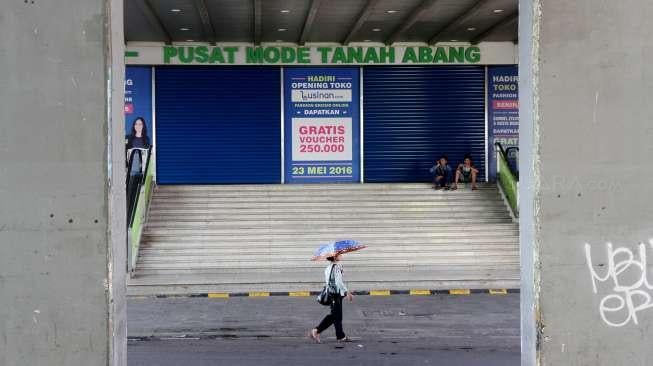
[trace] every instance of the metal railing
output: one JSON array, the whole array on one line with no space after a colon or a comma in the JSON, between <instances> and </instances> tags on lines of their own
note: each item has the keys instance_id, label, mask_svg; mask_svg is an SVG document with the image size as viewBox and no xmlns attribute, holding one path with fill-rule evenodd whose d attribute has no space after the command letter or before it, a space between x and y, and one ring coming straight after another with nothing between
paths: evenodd
<instances>
[{"instance_id":1,"label":"metal railing","mask_svg":"<svg viewBox=\"0 0 653 366\"><path fill-rule=\"evenodd\" d=\"M153 184L154 164L151 163L151 148L149 149L133 149L130 153L130 157L128 166L127 185L127 199L128 203L127 210L128 237L127 244L128 260L127 267L130 274L134 272L138 255L143 227L146 217L153 188ZM144 167L140 165L141 174L132 174L132 170L135 158L138 153L141 163L143 154L147 154Z\"/></svg>"},{"instance_id":2,"label":"metal railing","mask_svg":"<svg viewBox=\"0 0 653 366\"><path fill-rule=\"evenodd\" d=\"M518 170L512 167L509 161L509 152L515 156L515 160L518 161L518 157L519 147L510 147L506 150L499 142L495 143L495 147L497 166L497 181L507 200L515 217L519 217L519 198L518 191L519 179Z\"/></svg>"},{"instance_id":3,"label":"metal railing","mask_svg":"<svg viewBox=\"0 0 653 366\"><path fill-rule=\"evenodd\" d=\"M131 226L134 212L138 198L145 176L150 159L151 148L146 149L142 148L132 148L127 151L129 156L127 168L126 186L127 192L127 222L128 226ZM134 165L138 162L138 166Z\"/></svg>"}]
</instances>

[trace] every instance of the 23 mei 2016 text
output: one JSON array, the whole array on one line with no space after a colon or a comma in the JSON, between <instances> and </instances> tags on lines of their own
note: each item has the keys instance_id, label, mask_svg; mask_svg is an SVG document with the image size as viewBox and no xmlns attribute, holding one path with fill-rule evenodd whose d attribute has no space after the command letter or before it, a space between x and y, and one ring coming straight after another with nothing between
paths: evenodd
<instances>
[{"instance_id":1,"label":"23 mei 2016 text","mask_svg":"<svg viewBox=\"0 0 653 366\"><path fill-rule=\"evenodd\" d=\"M292 168L292 174L296 176L310 175L321 176L327 175L331 176L346 175L351 175L353 172L353 168L350 166L308 166L306 167L300 166Z\"/></svg>"}]
</instances>

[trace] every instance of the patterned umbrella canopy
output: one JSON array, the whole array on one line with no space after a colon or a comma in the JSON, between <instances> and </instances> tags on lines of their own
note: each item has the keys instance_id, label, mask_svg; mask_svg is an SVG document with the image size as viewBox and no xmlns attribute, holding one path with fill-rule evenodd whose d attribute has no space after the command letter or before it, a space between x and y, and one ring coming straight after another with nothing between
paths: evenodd
<instances>
[{"instance_id":1,"label":"patterned umbrella canopy","mask_svg":"<svg viewBox=\"0 0 653 366\"><path fill-rule=\"evenodd\" d=\"M355 251L365 248L367 247L361 244L357 241L353 240L343 240L321 245L316 251L312 259L313 261L320 260L335 256L337 255Z\"/></svg>"}]
</instances>

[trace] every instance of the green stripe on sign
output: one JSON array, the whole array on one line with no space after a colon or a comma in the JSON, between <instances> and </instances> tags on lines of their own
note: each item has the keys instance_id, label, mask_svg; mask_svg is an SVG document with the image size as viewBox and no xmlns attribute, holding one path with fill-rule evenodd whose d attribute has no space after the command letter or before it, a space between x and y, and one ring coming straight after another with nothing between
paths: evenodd
<instances>
[{"instance_id":1,"label":"green stripe on sign","mask_svg":"<svg viewBox=\"0 0 653 366\"><path fill-rule=\"evenodd\" d=\"M139 52L137 51L125 51L125 57L137 57L139 56Z\"/></svg>"}]
</instances>

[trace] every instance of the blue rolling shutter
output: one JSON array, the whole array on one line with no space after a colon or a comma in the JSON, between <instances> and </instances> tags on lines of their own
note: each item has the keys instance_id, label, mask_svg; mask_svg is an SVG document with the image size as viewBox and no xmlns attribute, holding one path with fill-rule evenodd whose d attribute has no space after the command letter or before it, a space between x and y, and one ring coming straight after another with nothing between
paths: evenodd
<instances>
[{"instance_id":1,"label":"blue rolling shutter","mask_svg":"<svg viewBox=\"0 0 653 366\"><path fill-rule=\"evenodd\" d=\"M157 183L162 184L281 183L280 112L280 69L273 67L156 67L156 151Z\"/></svg>"},{"instance_id":2,"label":"blue rolling shutter","mask_svg":"<svg viewBox=\"0 0 653 366\"><path fill-rule=\"evenodd\" d=\"M364 69L364 178L366 182L422 182L431 180L429 169L440 155L447 155L452 168L462 160L465 154L471 154L475 165L485 176L485 71L483 66L390 66L386 67L368 67Z\"/></svg>"}]
</instances>

